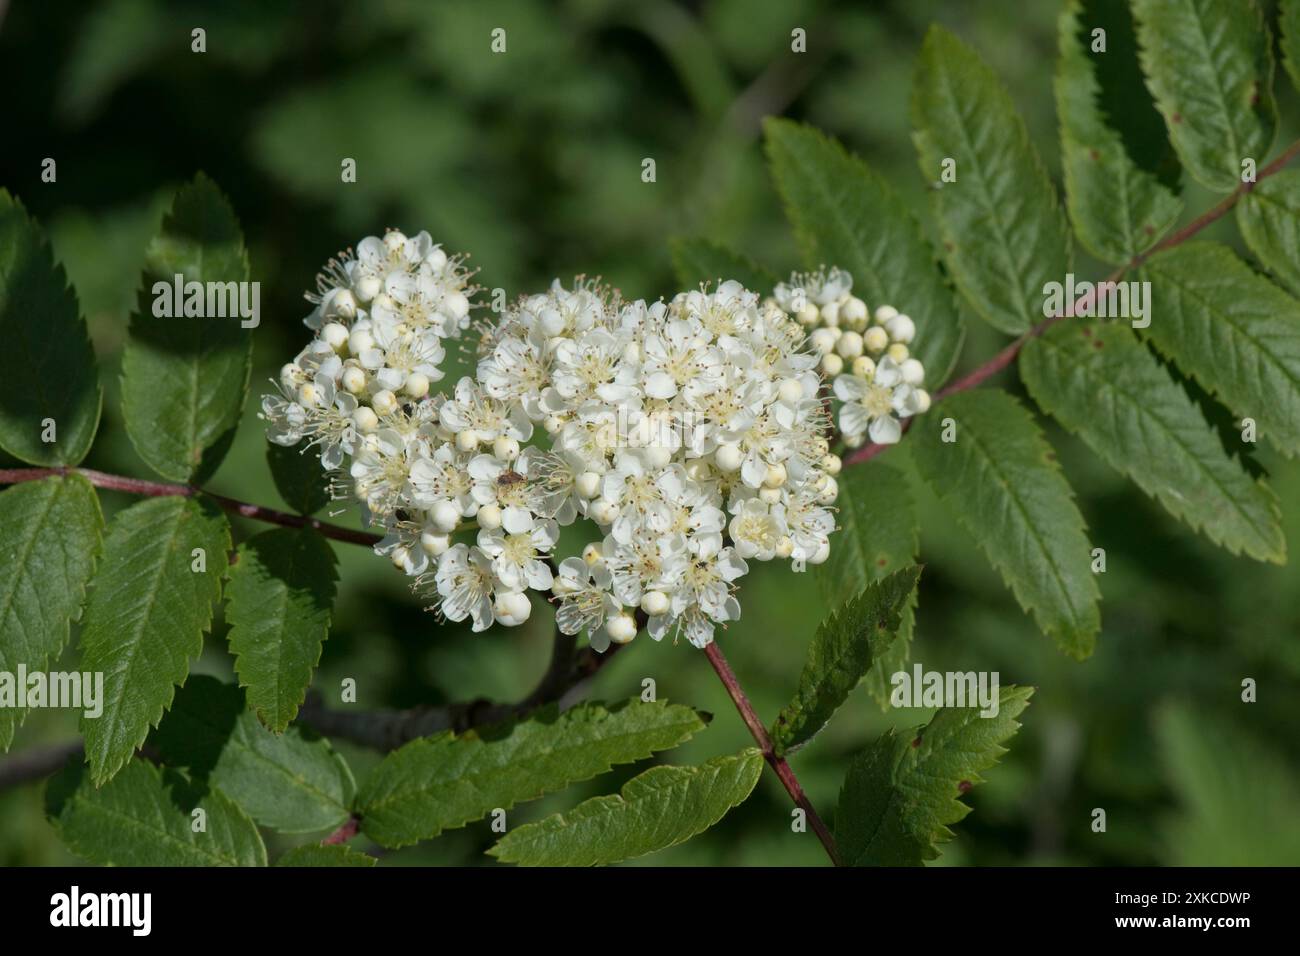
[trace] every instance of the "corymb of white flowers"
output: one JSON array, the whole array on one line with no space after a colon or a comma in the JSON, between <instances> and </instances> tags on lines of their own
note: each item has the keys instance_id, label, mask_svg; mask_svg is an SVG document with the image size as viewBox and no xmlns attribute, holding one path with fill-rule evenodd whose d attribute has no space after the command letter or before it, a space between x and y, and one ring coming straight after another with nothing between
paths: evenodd
<instances>
[{"instance_id":1,"label":"corymb of white flowers","mask_svg":"<svg viewBox=\"0 0 1300 956\"><path fill-rule=\"evenodd\" d=\"M411 238L391 230L330 261L319 277L306 325L316 333L305 349L280 371L279 393L262 400L269 440L290 447L306 440L332 478L334 496L359 500L367 520L387 531L375 550L388 556L450 621L471 620L475 631L527 621L535 590L556 604L557 626L568 635L585 631L595 650L631 641L643 627L657 641L670 632L701 648L712 642L716 626L740 617L736 583L752 561L789 560L798 568L827 560L841 461L831 450L830 395L822 376L833 377L845 445L899 440L901 419L928 408L921 365L907 353L915 331L912 321L886 305L875 310L875 325L842 270L794 276L765 299L733 280L678 294L669 301L626 301L614 290L585 278L522 298L479 329L476 372L442 394L430 390L443 376L444 340L468 330L477 289L462 256L449 256L423 232ZM560 529L586 518L593 533L579 553L557 561Z\"/></svg>"}]
</instances>

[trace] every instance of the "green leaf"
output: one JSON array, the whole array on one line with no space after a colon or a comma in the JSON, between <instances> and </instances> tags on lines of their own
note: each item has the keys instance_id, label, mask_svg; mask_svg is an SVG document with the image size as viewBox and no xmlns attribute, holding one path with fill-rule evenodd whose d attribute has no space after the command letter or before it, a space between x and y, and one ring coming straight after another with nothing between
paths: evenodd
<instances>
[{"instance_id":1,"label":"green leaf","mask_svg":"<svg viewBox=\"0 0 1300 956\"><path fill-rule=\"evenodd\" d=\"M13 196L0 188L0 341L6 343L0 363L0 448L29 463L44 466L72 466L83 460L93 441L101 413L102 395L94 352L75 292L69 286L63 266L56 263L43 231ZM45 442L48 419L53 421L55 441Z\"/></svg>"},{"instance_id":2,"label":"green leaf","mask_svg":"<svg viewBox=\"0 0 1300 956\"><path fill-rule=\"evenodd\" d=\"M93 786L85 767L74 763L48 782L46 794L46 814L60 839L77 855L100 865L164 867L201 866L266 866L266 850L255 824L236 804L218 790L201 791L175 772L163 772L141 759L130 760L118 775L102 787ZM195 833L195 808L204 809L204 829Z\"/></svg>"},{"instance_id":3,"label":"green leaf","mask_svg":"<svg viewBox=\"0 0 1300 956\"><path fill-rule=\"evenodd\" d=\"M979 544L1022 605L1065 652L1082 661L1092 653L1100 623L1098 587L1090 569L1090 547L1084 532L1084 522L1050 446L1026 408L1004 391L986 389L952 394L913 427L911 445L919 471ZM955 441L943 442L946 418L955 421Z\"/></svg>"},{"instance_id":4,"label":"green leaf","mask_svg":"<svg viewBox=\"0 0 1300 956\"><path fill-rule=\"evenodd\" d=\"M980 775L1007 752L1003 744L1019 730L1018 718L1027 705L1034 688L1009 686L1000 689L997 715L983 718L978 707L941 709L925 728L900 735L892 728L852 760L842 788L835 820L835 840L844 863L856 866L918 866L938 857L938 845L953 838L949 827L964 818L971 810L959 797L984 779Z\"/></svg>"},{"instance_id":5,"label":"green leaf","mask_svg":"<svg viewBox=\"0 0 1300 956\"><path fill-rule=\"evenodd\" d=\"M1281 0L1278 17L1281 37L1279 43L1283 58L1283 64L1296 88L1300 90L1300 0Z\"/></svg>"},{"instance_id":6,"label":"green leaf","mask_svg":"<svg viewBox=\"0 0 1300 956\"><path fill-rule=\"evenodd\" d=\"M692 289L702 282L709 282L715 287L719 282L733 279L741 282L745 288L762 296L770 295L778 281L771 272L751 259L719 243L704 238L675 238L669 244L677 282L684 289Z\"/></svg>"},{"instance_id":7,"label":"green leaf","mask_svg":"<svg viewBox=\"0 0 1300 956\"><path fill-rule=\"evenodd\" d=\"M279 736L263 727L246 707L241 689L206 676L195 675L182 688L151 740L168 766L184 768L193 779L209 782L232 798L261 825L289 834L336 828L348 819L356 785L348 765L324 739L310 739L296 726Z\"/></svg>"},{"instance_id":8,"label":"green leaf","mask_svg":"<svg viewBox=\"0 0 1300 956\"><path fill-rule=\"evenodd\" d=\"M808 266L836 265L852 274L855 293L873 309L888 304L913 317L917 330L912 352L926 367L928 387L936 388L946 379L960 351L965 332L951 292L939 270L933 252L914 217L890 184L833 140L813 128L771 118L764 125L769 165Z\"/></svg>"},{"instance_id":9,"label":"green leaf","mask_svg":"<svg viewBox=\"0 0 1300 956\"><path fill-rule=\"evenodd\" d=\"M1225 246L1207 242L1190 242L1154 256L1142 267L1141 277L1151 282L1150 299L1159 307L1144 335L1162 352L1235 411L1258 422L1259 433L1287 455L1300 453L1300 302L1257 274Z\"/></svg>"},{"instance_id":10,"label":"green leaf","mask_svg":"<svg viewBox=\"0 0 1300 956\"><path fill-rule=\"evenodd\" d=\"M872 583L823 621L813 637L795 696L777 717L772 733L775 750L779 755L803 745L821 730L871 667L873 658L896 641L902 613L915 589L920 576L920 567L910 566L894 573L876 583Z\"/></svg>"},{"instance_id":11,"label":"green leaf","mask_svg":"<svg viewBox=\"0 0 1300 956\"><path fill-rule=\"evenodd\" d=\"M1175 149L1191 176L1207 187L1226 193L1241 183L1242 159L1251 158L1261 165L1273 142L1278 115L1272 92L1273 66L1269 31L1254 0L1225 3L1221 0L1134 0L1133 7L1138 26L1141 60L1149 88L1166 123Z\"/></svg>"},{"instance_id":12,"label":"green leaf","mask_svg":"<svg viewBox=\"0 0 1300 956\"><path fill-rule=\"evenodd\" d=\"M226 619L231 626L229 640L241 686L248 688L248 699L261 721L278 734L291 722L303 701L328 633L337 577L335 557L326 539L314 530L281 528L263 532L241 544L228 574Z\"/></svg>"},{"instance_id":13,"label":"green leaf","mask_svg":"<svg viewBox=\"0 0 1300 956\"><path fill-rule=\"evenodd\" d=\"M919 550L919 525L908 481L901 472L877 458L845 469L838 478L839 495L836 501L839 529L828 560L815 568L814 576L826 606L835 608L871 584L914 562ZM915 590L901 613L897 637L882 648L875 649L864 683L881 708L887 710L890 690L887 677L907 664L915 626L916 594Z\"/></svg>"},{"instance_id":14,"label":"green leaf","mask_svg":"<svg viewBox=\"0 0 1300 956\"><path fill-rule=\"evenodd\" d=\"M86 591L100 547L103 519L95 490L85 479L77 476L57 477L17 485L0 493L0 631L0 673L16 675L20 666L31 672L43 671L59 657L69 637L70 622L79 619ZM0 692L0 751L6 751L27 713L21 701L6 701ZM15 690L24 691L26 685L15 683Z\"/></svg>"},{"instance_id":15,"label":"green leaf","mask_svg":"<svg viewBox=\"0 0 1300 956\"><path fill-rule=\"evenodd\" d=\"M81 642L82 670L104 673L103 709L98 719L82 718L87 757L97 786L111 778L144 740L172 700L175 685L185 682L191 659L202 651L202 634L210 625L230 547L230 529L223 514L206 498L161 497L142 501L118 513L109 525L103 556L86 610ZM202 549L206 570L196 571L196 549Z\"/></svg>"},{"instance_id":16,"label":"green leaf","mask_svg":"<svg viewBox=\"0 0 1300 956\"><path fill-rule=\"evenodd\" d=\"M1070 0L1059 17L1060 63L1055 83L1056 102L1061 124L1062 154L1068 211L1078 237L1087 250L1106 262L1125 263L1155 243L1176 221L1182 209L1182 199L1134 161L1119 131L1111 126L1102 104L1102 79L1108 71L1116 71L1116 58L1129 55L1126 41L1133 32L1129 13L1121 2ZM1105 52L1092 52L1091 33L1094 28L1106 30L1107 46Z\"/></svg>"},{"instance_id":17,"label":"green leaf","mask_svg":"<svg viewBox=\"0 0 1300 956\"><path fill-rule=\"evenodd\" d=\"M304 443L293 447L287 447L268 442L266 446L267 461L278 492L287 505L300 514L309 515L318 511L331 501L327 475L322 466L316 449Z\"/></svg>"},{"instance_id":18,"label":"green leaf","mask_svg":"<svg viewBox=\"0 0 1300 956\"><path fill-rule=\"evenodd\" d=\"M750 795L761 773L764 759L758 749L750 748L735 755L716 758L697 767L655 766L625 783L619 794L591 798L568 812L556 814L508 832L488 853L501 861L533 866L588 866L615 863L678 845L709 828Z\"/></svg>"},{"instance_id":19,"label":"green leaf","mask_svg":"<svg viewBox=\"0 0 1300 956\"><path fill-rule=\"evenodd\" d=\"M988 322L1008 334L1022 334L1043 318L1044 284L1063 281L1071 266L1070 234L1048 175L1004 86L973 49L939 26L933 26L925 38L913 84L912 111L921 169L926 181L934 184L933 202L949 269L959 289ZM955 160L955 182L943 182L944 161Z\"/></svg>"},{"instance_id":20,"label":"green leaf","mask_svg":"<svg viewBox=\"0 0 1300 956\"><path fill-rule=\"evenodd\" d=\"M1267 487L1251 478L1224 450L1220 440L1190 398L1127 327L1119 324L1065 320L1028 342L1019 359L1022 379L1039 406L1084 440L1102 459L1129 477L1170 512L1230 551L1281 562L1285 548L1276 500Z\"/></svg>"},{"instance_id":21,"label":"green leaf","mask_svg":"<svg viewBox=\"0 0 1300 956\"><path fill-rule=\"evenodd\" d=\"M291 849L285 853L273 865L279 867L373 867L378 863L374 857L343 845L322 845L310 844Z\"/></svg>"},{"instance_id":22,"label":"green leaf","mask_svg":"<svg viewBox=\"0 0 1300 956\"><path fill-rule=\"evenodd\" d=\"M148 248L141 292L122 360L122 405L128 434L140 457L159 474L177 481L201 480L216 470L239 421L247 391L251 367L251 329L240 327L243 321L231 305L230 284L248 281L249 267L239 223L229 203L211 180L201 174L179 191L161 229ZM220 283L226 291L227 317L154 316L155 283L172 287L178 274L185 282Z\"/></svg>"},{"instance_id":23,"label":"green leaf","mask_svg":"<svg viewBox=\"0 0 1300 956\"><path fill-rule=\"evenodd\" d=\"M476 730L457 737L449 733L410 742L387 757L363 784L357 803L365 834L384 846L396 847L427 839L480 818L496 808L504 809L608 771L615 764L634 762L683 742L705 726L694 710L686 706L630 700L609 708L591 702L558 714L553 705L527 719L496 728Z\"/></svg>"},{"instance_id":24,"label":"green leaf","mask_svg":"<svg viewBox=\"0 0 1300 956\"><path fill-rule=\"evenodd\" d=\"M1246 243L1264 266L1295 293L1300 293L1300 170L1285 170L1261 181L1236 204L1236 215L1239 228Z\"/></svg>"}]
</instances>

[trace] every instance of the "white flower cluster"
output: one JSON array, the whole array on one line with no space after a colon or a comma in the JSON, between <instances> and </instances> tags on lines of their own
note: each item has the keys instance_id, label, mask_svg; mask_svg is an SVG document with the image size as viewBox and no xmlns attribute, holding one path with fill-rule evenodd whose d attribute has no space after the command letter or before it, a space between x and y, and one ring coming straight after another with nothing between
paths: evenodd
<instances>
[{"instance_id":1,"label":"white flower cluster","mask_svg":"<svg viewBox=\"0 0 1300 956\"><path fill-rule=\"evenodd\" d=\"M852 277L837 268L792 276L789 282L778 285L773 295L780 307L810 329L809 342L821 356L822 373L834 379L833 390L842 403L838 422L845 445L858 448L866 438L877 444L897 443L902 433L901 419L927 411L931 398L923 388L925 371L921 362L908 351L916 332L913 320L890 305L881 305L871 314L863 301L851 294Z\"/></svg>"},{"instance_id":2,"label":"white flower cluster","mask_svg":"<svg viewBox=\"0 0 1300 956\"><path fill-rule=\"evenodd\" d=\"M557 606L557 625L568 634L586 631L597 650L633 639L643 625L656 641L671 632L702 648L712 641L716 626L740 617L735 584L753 560L787 559L800 566L827 558L840 460L828 447L829 403L819 370L835 376L846 437L898 440L898 418L924 409L920 364L906 354L914 331L908 318L883 308L870 328L865 304L849 295L852 279L838 270L793 278L766 301L733 280L652 303L628 300L586 279L523 298L482 329L476 374L459 380L449 394L431 394L445 356L443 340L467 329L475 291L462 259L448 256L423 233L411 238L392 231L327 264L306 324L316 332L311 342L280 374L280 393L262 401L270 441L289 446L306 439L335 477L336 496L355 498L387 533L378 546L450 620L471 619L474 630L523 623L531 614L529 591L541 592ZM588 518L598 532L576 556L555 562L560 528Z\"/></svg>"}]
</instances>

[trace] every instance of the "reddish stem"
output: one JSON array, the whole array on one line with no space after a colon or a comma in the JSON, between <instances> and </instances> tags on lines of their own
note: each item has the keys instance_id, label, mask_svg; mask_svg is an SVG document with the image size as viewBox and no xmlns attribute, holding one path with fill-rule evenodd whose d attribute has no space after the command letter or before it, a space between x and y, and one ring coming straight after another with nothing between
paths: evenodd
<instances>
[{"instance_id":1,"label":"reddish stem","mask_svg":"<svg viewBox=\"0 0 1300 956\"><path fill-rule=\"evenodd\" d=\"M806 817L834 865L841 865L834 839L804 792L792 769L783 757L777 755L768 732L749 701L716 641L706 647L706 655L759 747L765 759L775 772L797 807L805 812Z\"/></svg>"}]
</instances>

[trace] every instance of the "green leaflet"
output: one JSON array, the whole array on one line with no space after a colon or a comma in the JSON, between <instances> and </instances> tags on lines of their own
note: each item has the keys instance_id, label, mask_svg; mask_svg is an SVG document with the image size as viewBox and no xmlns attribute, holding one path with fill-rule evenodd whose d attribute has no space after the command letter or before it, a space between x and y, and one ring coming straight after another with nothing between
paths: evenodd
<instances>
[{"instance_id":1,"label":"green leaflet","mask_svg":"<svg viewBox=\"0 0 1300 956\"><path fill-rule=\"evenodd\" d=\"M629 700L608 708L594 702L578 705L560 714L553 705L519 722L454 736L448 733L413 741L387 756L364 783L357 801L364 834L385 846L399 848L478 819L497 808L504 809L600 774L617 764L637 761L683 742L705 726L694 710L685 706Z\"/></svg>"},{"instance_id":2,"label":"green leaflet","mask_svg":"<svg viewBox=\"0 0 1300 956\"><path fill-rule=\"evenodd\" d=\"M864 590L841 606L819 626L812 640L794 699L778 715L772 731L775 752L779 755L803 745L821 730L871 667L874 660L896 641L902 614L915 590L920 576L920 567L910 566L866 586Z\"/></svg>"},{"instance_id":3,"label":"green leaflet","mask_svg":"<svg viewBox=\"0 0 1300 956\"><path fill-rule=\"evenodd\" d=\"M155 282L171 287L179 273L185 282L219 283L228 290L248 279L249 267L240 226L228 202L211 180L201 174L179 191L161 229L148 248L141 292L122 360L122 404L128 435L141 458L159 474L177 481L200 480L215 471L227 449L243 407L251 369L251 329L241 328L241 319L227 297L227 317L154 316Z\"/></svg>"},{"instance_id":4,"label":"green leaflet","mask_svg":"<svg viewBox=\"0 0 1300 956\"><path fill-rule=\"evenodd\" d=\"M317 449L306 445L305 441L296 447L285 447L270 442L266 443L266 457L277 491L288 506L300 514L309 515L318 511L331 501L328 483L328 477L322 467Z\"/></svg>"},{"instance_id":5,"label":"green leaflet","mask_svg":"<svg viewBox=\"0 0 1300 956\"><path fill-rule=\"evenodd\" d=\"M266 729L246 707L241 689L206 676L196 675L176 695L174 703L150 739L169 767L184 768L192 778L213 785L232 798L260 824L288 834L333 829L348 819L356 785L349 767L324 739L310 739L296 726L279 736Z\"/></svg>"},{"instance_id":6,"label":"green leaflet","mask_svg":"<svg viewBox=\"0 0 1300 956\"><path fill-rule=\"evenodd\" d=\"M1295 293L1300 293L1300 170L1285 170L1261 181L1236 204L1236 217L1243 239L1263 265Z\"/></svg>"},{"instance_id":7,"label":"green leaflet","mask_svg":"<svg viewBox=\"0 0 1300 956\"><path fill-rule=\"evenodd\" d=\"M1252 479L1224 450L1218 438L1189 397L1125 325L1065 320L1029 342L1019 357L1021 377L1037 403L1173 514L1230 551L1281 563L1285 550L1276 499L1266 486Z\"/></svg>"},{"instance_id":8,"label":"green leaflet","mask_svg":"<svg viewBox=\"0 0 1300 956\"><path fill-rule=\"evenodd\" d=\"M0 358L0 448L29 463L44 466L70 466L82 461L93 442L102 408L102 395L94 353L77 298L38 224L29 217L19 201L0 188L0 339L6 344ZM50 420L55 441L44 442Z\"/></svg>"},{"instance_id":9,"label":"green leaflet","mask_svg":"<svg viewBox=\"0 0 1300 956\"><path fill-rule=\"evenodd\" d=\"M1026 707L1034 688L1011 686L1000 688L997 716L981 717L979 707L945 708L914 734L889 731L853 759L844 781L835 818L835 840L844 864L858 866L917 866L938 856L938 845L953 838L949 827L964 818L971 809L958 798L983 779L979 774L994 765L1007 750L1003 745L1020 727L1017 719Z\"/></svg>"},{"instance_id":10,"label":"green leaflet","mask_svg":"<svg viewBox=\"0 0 1300 956\"><path fill-rule=\"evenodd\" d=\"M682 289L694 289L702 282L709 282L714 289L722 281L733 279L739 281L749 290L764 296L770 295L778 280L771 272L751 259L719 243L704 238L677 238L670 241L670 250L677 280Z\"/></svg>"},{"instance_id":11,"label":"green leaflet","mask_svg":"<svg viewBox=\"0 0 1300 956\"><path fill-rule=\"evenodd\" d=\"M1278 17L1279 17L1280 38L1279 43L1283 58L1283 64L1295 87L1300 90L1300 0L1281 0Z\"/></svg>"},{"instance_id":12,"label":"green leaflet","mask_svg":"<svg viewBox=\"0 0 1300 956\"><path fill-rule=\"evenodd\" d=\"M1028 411L1015 399L1000 390L984 389L955 394L945 399L911 429L911 446L919 471L979 544L1025 610L1032 611L1040 628L1055 639L1061 649L1080 661L1091 655L1100 623L1098 587L1090 569L1090 547L1084 531L1084 522L1048 442ZM943 442L946 419L953 419L955 441Z\"/></svg>"},{"instance_id":13,"label":"green leaflet","mask_svg":"<svg viewBox=\"0 0 1300 956\"><path fill-rule=\"evenodd\" d=\"M936 388L946 379L960 352L965 333L954 299L939 270L933 252L914 217L889 183L834 141L813 128L771 118L764 125L770 167L808 266L837 265L852 274L855 293L873 309L888 303L914 319L917 331L913 352L926 368L928 388Z\"/></svg>"},{"instance_id":14,"label":"green leaflet","mask_svg":"<svg viewBox=\"0 0 1300 956\"><path fill-rule=\"evenodd\" d=\"M1242 161L1249 157L1261 166L1273 142L1278 114L1272 92L1273 66L1269 31L1253 0L1226 3L1221 0L1134 0L1133 7L1138 26L1141 60L1149 88L1166 123L1175 149L1191 176L1207 187L1226 193L1241 183Z\"/></svg>"},{"instance_id":15,"label":"green leaflet","mask_svg":"<svg viewBox=\"0 0 1300 956\"><path fill-rule=\"evenodd\" d=\"M237 559L228 572L226 619L231 626L229 640L240 684L248 689L248 701L264 724L277 733L283 731L297 713L309 685L329 629L337 576L335 557L326 539L314 530L281 528L266 531L239 545Z\"/></svg>"},{"instance_id":16,"label":"green leaflet","mask_svg":"<svg viewBox=\"0 0 1300 956\"><path fill-rule=\"evenodd\" d=\"M1293 866L1300 860L1300 830L1294 826L1294 798L1300 780L1287 753L1217 716L1205 714L1185 705L1167 704L1155 713L1155 735L1165 773L1180 809L1164 814L1158 822L1170 863L1177 866Z\"/></svg>"},{"instance_id":17,"label":"green leaflet","mask_svg":"<svg viewBox=\"0 0 1300 956\"><path fill-rule=\"evenodd\" d=\"M912 112L921 170L926 181L934 184L933 203L949 269L960 291L989 323L1009 334L1022 334L1043 318L1044 285L1063 281L1071 266L1070 234L1051 183L1012 100L998 78L968 45L936 25L927 33L913 81ZM955 160L954 182L943 182L944 162Z\"/></svg>"},{"instance_id":18,"label":"green leaflet","mask_svg":"<svg viewBox=\"0 0 1300 956\"><path fill-rule=\"evenodd\" d=\"M1060 64L1055 82L1056 104L1061 123L1062 154L1068 211L1080 242L1093 254L1110 263L1124 263L1154 244L1177 221L1183 202L1150 171L1139 166L1129 154L1120 132L1111 126L1101 103L1103 75L1117 70L1116 57L1128 57L1132 26L1126 6L1118 0L1070 0L1059 17ZM1092 53L1091 32L1094 28L1106 30L1107 51Z\"/></svg>"},{"instance_id":19,"label":"green leaflet","mask_svg":"<svg viewBox=\"0 0 1300 956\"><path fill-rule=\"evenodd\" d=\"M1141 331L1157 348L1240 415L1256 420L1260 434L1288 456L1300 452L1300 302L1251 270L1226 247L1210 242L1190 242L1152 257L1141 269L1141 277L1151 281L1151 301L1157 305L1151 326Z\"/></svg>"},{"instance_id":20,"label":"green leaflet","mask_svg":"<svg viewBox=\"0 0 1300 956\"><path fill-rule=\"evenodd\" d=\"M309 844L288 850L273 865L277 867L373 867L378 863L374 857L343 845L323 845Z\"/></svg>"},{"instance_id":21,"label":"green leaflet","mask_svg":"<svg viewBox=\"0 0 1300 956\"><path fill-rule=\"evenodd\" d=\"M59 657L68 639L71 621L78 619L100 546L103 518L94 488L84 479L76 475L64 478L54 477L18 485L0 492L0 528L4 532L0 552L0 671L15 675L21 665L29 672L42 671ZM6 751L27 713L18 701L0 702L0 751Z\"/></svg>"},{"instance_id":22,"label":"green leaflet","mask_svg":"<svg viewBox=\"0 0 1300 956\"><path fill-rule=\"evenodd\" d=\"M764 759L755 747L735 755L716 758L696 767L656 766L625 783L619 794L592 798L569 810L517 828L506 834L488 853L501 861L534 866L588 866L615 863L680 844L709 828L750 795L761 773Z\"/></svg>"},{"instance_id":23,"label":"green leaflet","mask_svg":"<svg viewBox=\"0 0 1300 956\"><path fill-rule=\"evenodd\" d=\"M919 525L908 481L900 471L877 459L848 467L838 476L839 494L836 503L839 530L827 561L815 568L814 577L827 607L836 608L870 584L914 562L919 549ZM875 650L865 681L868 690L883 709L888 707L889 690L888 676L906 664L915 627L916 591L902 611L896 639Z\"/></svg>"},{"instance_id":24,"label":"green leaflet","mask_svg":"<svg viewBox=\"0 0 1300 956\"><path fill-rule=\"evenodd\" d=\"M161 497L142 501L118 513L109 525L102 558L87 607L81 636L82 670L104 672L103 712L97 719L82 718L87 756L96 785L102 785L125 763L171 703L175 685L185 682L191 659L202 651L202 632L209 627L230 547L230 530L225 518L212 502L201 498ZM193 570L202 559L206 570Z\"/></svg>"},{"instance_id":25,"label":"green leaflet","mask_svg":"<svg viewBox=\"0 0 1300 956\"><path fill-rule=\"evenodd\" d=\"M161 771L144 760L133 759L107 784L95 788L84 766L72 764L47 783L45 812L60 839L76 854L95 864L118 866L266 866L266 851L255 823L232 801L218 790L201 790L173 771ZM203 819L203 830L195 832L196 820ZM193 816L196 807L205 811L201 818Z\"/></svg>"}]
</instances>

